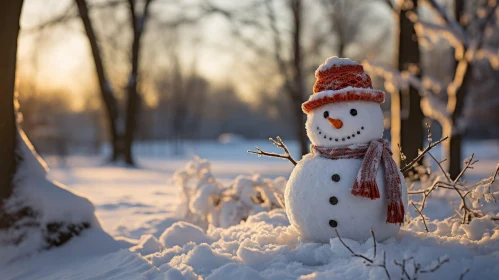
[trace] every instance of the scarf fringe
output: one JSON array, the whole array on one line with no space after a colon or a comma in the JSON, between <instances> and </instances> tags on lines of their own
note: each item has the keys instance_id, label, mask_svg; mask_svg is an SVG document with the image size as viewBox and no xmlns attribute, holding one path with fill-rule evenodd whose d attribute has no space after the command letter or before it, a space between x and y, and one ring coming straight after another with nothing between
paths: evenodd
<instances>
[{"instance_id":1,"label":"scarf fringe","mask_svg":"<svg viewBox=\"0 0 499 280\"><path fill-rule=\"evenodd\" d=\"M404 221L404 214L405 212L403 203L400 201L389 201L388 204L388 216L386 221L387 223L398 224L402 224Z\"/></svg>"},{"instance_id":2,"label":"scarf fringe","mask_svg":"<svg viewBox=\"0 0 499 280\"><path fill-rule=\"evenodd\" d=\"M378 187L376 181L367 181L360 184L356 181L355 180L354 185L352 191L351 190L352 195L364 197L368 198L372 200L380 198L380 195Z\"/></svg>"}]
</instances>

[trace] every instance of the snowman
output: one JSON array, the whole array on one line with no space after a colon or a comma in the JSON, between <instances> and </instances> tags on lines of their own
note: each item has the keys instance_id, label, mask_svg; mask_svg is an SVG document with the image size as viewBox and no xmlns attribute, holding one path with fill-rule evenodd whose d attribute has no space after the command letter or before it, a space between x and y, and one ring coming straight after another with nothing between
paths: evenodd
<instances>
[{"instance_id":1,"label":"snowman","mask_svg":"<svg viewBox=\"0 0 499 280\"><path fill-rule=\"evenodd\" d=\"M307 116L306 129L311 143L311 153L304 156L295 167L288 181L284 196L287 214L291 224L301 235L304 240L316 242L327 242L336 235L336 229L341 237L365 242L371 235L370 228L374 231L377 240L384 240L396 234L404 220L404 209L407 209L407 194L403 177L392 158L392 154L388 143L382 137L384 126L381 105L386 97L383 91L373 89L370 77L363 71L363 66L348 59L330 57L317 70L315 74L317 79L313 89L314 94L301 106Z\"/></svg>"}]
</instances>

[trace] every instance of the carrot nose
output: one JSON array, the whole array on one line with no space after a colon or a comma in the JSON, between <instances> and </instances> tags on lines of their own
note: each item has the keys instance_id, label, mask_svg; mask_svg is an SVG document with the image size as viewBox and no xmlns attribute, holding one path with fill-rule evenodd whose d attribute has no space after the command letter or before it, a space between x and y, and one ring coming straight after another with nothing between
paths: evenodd
<instances>
[{"instance_id":1,"label":"carrot nose","mask_svg":"<svg viewBox=\"0 0 499 280\"><path fill-rule=\"evenodd\" d=\"M343 123L340 119L336 119L330 118L328 116L327 120L337 129L338 129L342 128L343 124Z\"/></svg>"}]
</instances>

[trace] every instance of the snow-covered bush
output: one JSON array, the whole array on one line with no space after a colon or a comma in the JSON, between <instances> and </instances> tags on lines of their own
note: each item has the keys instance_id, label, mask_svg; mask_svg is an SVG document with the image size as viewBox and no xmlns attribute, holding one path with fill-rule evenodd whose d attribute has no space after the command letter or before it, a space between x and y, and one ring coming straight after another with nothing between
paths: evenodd
<instances>
[{"instance_id":1,"label":"snow-covered bush","mask_svg":"<svg viewBox=\"0 0 499 280\"><path fill-rule=\"evenodd\" d=\"M460 176L453 181L444 170L439 162L435 160L437 172L428 167L419 166L415 169L417 181L411 183L412 187L409 191L410 204L417 217L413 219L409 216L406 229L417 232L425 231L440 236L459 236L473 240L478 240L487 235L489 236L499 231L499 225L497 217L499 213L499 204L496 199L499 195L499 185L495 182L499 171L499 164L492 175L474 183L468 183L463 179L467 171L473 168L477 160L473 160L473 154L466 162ZM439 213L432 213L426 209L429 204L434 208L438 202L446 205L440 205ZM434 216L435 214L440 215L439 219L432 219L427 216ZM451 208L446 211L441 209L445 207Z\"/></svg>"},{"instance_id":2,"label":"snow-covered bush","mask_svg":"<svg viewBox=\"0 0 499 280\"><path fill-rule=\"evenodd\" d=\"M197 157L190 161L184 169L178 171L174 174L173 179L177 185L181 187L180 200L178 207L178 214L186 220L207 229L209 223L217 227L226 228L246 220L248 216L264 211L269 211L276 208L282 208L282 196L287 181L282 177L274 179L263 178L259 175L249 176L239 176L233 181L228 184L225 184L215 178L212 173L210 163L206 160Z\"/></svg>"},{"instance_id":3,"label":"snow-covered bush","mask_svg":"<svg viewBox=\"0 0 499 280\"><path fill-rule=\"evenodd\" d=\"M88 228L100 228L100 224L94 214L94 205L87 199L77 195L62 185L51 181L46 178L47 169L45 164L36 152L24 133L20 131L18 135L18 154L20 158L14 180L15 187L11 196L2 205L6 215L0 218L0 222L7 224L0 232L0 261L9 261L35 252L40 250L62 245Z\"/></svg>"}]
</instances>

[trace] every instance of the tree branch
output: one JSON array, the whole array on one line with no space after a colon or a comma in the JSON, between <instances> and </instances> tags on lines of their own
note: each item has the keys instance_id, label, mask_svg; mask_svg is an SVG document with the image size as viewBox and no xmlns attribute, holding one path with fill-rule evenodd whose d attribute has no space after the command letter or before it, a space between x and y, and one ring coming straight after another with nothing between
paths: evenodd
<instances>
[{"instance_id":1,"label":"tree branch","mask_svg":"<svg viewBox=\"0 0 499 280\"><path fill-rule=\"evenodd\" d=\"M429 143L428 147L425 148L419 155L408 164L401 169L400 171L403 173L410 169L411 167L424 157L424 155L430 151L433 148L442 142L448 139L448 136L445 136L445 137L435 142L431 143Z\"/></svg>"},{"instance_id":2,"label":"tree branch","mask_svg":"<svg viewBox=\"0 0 499 280\"><path fill-rule=\"evenodd\" d=\"M339 234L337 229L335 229L335 231L339 240L343 245L352 255L352 256L361 258L368 262L372 264L375 262L371 259L363 255L355 253L348 245L346 245Z\"/></svg>"},{"instance_id":3,"label":"tree branch","mask_svg":"<svg viewBox=\"0 0 499 280\"><path fill-rule=\"evenodd\" d=\"M468 48L469 44L469 40L466 33L465 32L462 27L456 20L449 17L446 10L441 6L437 2L436 0L426 0L426 1L429 5L447 25L457 33L462 38L462 42L464 49Z\"/></svg>"},{"instance_id":4,"label":"tree branch","mask_svg":"<svg viewBox=\"0 0 499 280\"><path fill-rule=\"evenodd\" d=\"M290 153L287 147L279 136L276 137L277 141L272 138L268 139L276 146L284 151L284 154L279 154L270 152L266 152L257 147L254 148L258 151L254 151L248 150L247 152L251 154L255 154L259 156L263 156L280 158L289 160L292 164L293 163L296 167L297 163L293 158Z\"/></svg>"},{"instance_id":5,"label":"tree branch","mask_svg":"<svg viewBox=\"0 0 499 280\"><path fill-rule=\"evenodd\" d=\"M423 216L422 211L419 210L413 202L412 204L416 211L421 217L425 227L426 232L429 232L425 219L424 214ZM424 202L422 207L423 208L424 206Z\"/></svg>"}]
</instances>

